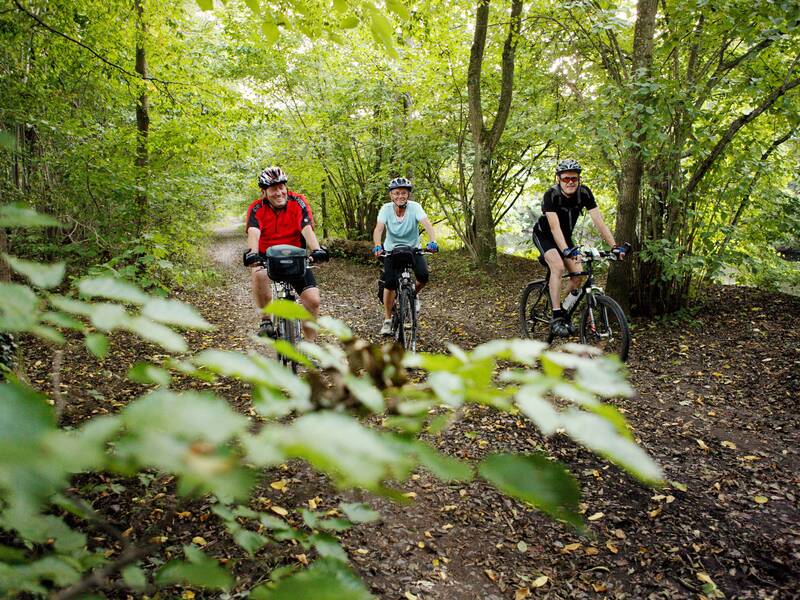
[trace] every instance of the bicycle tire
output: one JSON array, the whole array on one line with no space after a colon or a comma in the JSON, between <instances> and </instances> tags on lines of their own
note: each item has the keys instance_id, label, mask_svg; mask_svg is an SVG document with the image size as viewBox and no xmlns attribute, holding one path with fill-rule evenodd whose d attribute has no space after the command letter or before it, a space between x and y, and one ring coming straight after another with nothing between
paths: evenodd
<instances>
[{"instance_id":1,"label":"bicycle tire","mask_svg":"<svg viewBox=\"0 0 800 600\"><path fill-rule=\"evenodd\" d=\"M529 283L523 290L519 302L519 322L520 334L522 338L543 340L549 343L552 341L550 334L550 320L552 312L549 289L546 281L542 280Z\"/></svg>"},{"instance_id":2,"label":"bicycle tire","mask_svg":"<svg viewBox=\"0 0 800 600\"><path fill-rule=\"evenodd\" d=\"M416 352L417 330L417 322L415 306L414 294L411 289L405 289L402 294L403 298L402 304L404 308L403 317L404 341L404 346L407 351Z\"/></svg>"},{"instance_id":3,"label":"bicycle tire","mask_svg":"<svg viewBox=\"0 0 800 600\"><path fill-rule=\"evenodd\" d=\"M615 354L624 362L628 359L630 348L630 329L623 310L616 301L607 296L598 294L594 296L594 306L591 298L588 298L581 317L580 330L581 343L599 348L606 354Z\"/></svg>"},{"instance_id":4,"label":"bicycle tire","mask_svg":"<svg viewBox=\"0 0 800 600\"><path fill-rule=\"evenodd\" d=\"M297 328L297 322L280 318L278 321L277 333L278 331L278 338L288 342L295 348L298 340L296 332ZM298 370L298 364L278 351L277 356L280 363L290 368L296 374Z\"/></svg>"}]
</instances>

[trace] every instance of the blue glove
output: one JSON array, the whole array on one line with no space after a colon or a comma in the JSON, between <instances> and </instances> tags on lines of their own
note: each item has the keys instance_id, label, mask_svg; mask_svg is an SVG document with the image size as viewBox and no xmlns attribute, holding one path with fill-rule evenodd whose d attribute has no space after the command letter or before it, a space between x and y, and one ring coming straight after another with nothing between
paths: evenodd
<instances>
[{"instance_id":1,"label":"blue glove","mask_svg":"<svg viewBox=\"0 0 800 600\"><path fill-rule=\"evenodd\" d=\"M576 258L580 256L580 250L578 246L565 248L561 251L564 258Z\"/></svg>"},{"instance_id":2,"label":"blue glove","mask_svg":"<svg viewBox=\"0 0 800 600\"><path fill-rule=\"evenodd\" d=\"M438 252L439 250L438 244L434 241L431 241L427 243L426 249L431 252Z\"/></svg>"},{"instance_id":3,"label":"blue glove","mask_svg":"<svg viewBox=\"0 0 800 600\"><path fill-rule=\"evenodd\" d=\"M380 245L376 245L373 249L373 254L377 256L378 255L382 252L383 252L383 246L379 244Z\"/></svg>"},{"instance_id":4,"label":"blue glove","mask_svg":"<svg viewBox=\"0 0 800 600\"><path fill-rule=\"evenodd\" d=\"M624 260L628 248L625 244L620 246L619 245L612 247L612 253L616 255L619 259Z\"/></svg>"}]
</instances>

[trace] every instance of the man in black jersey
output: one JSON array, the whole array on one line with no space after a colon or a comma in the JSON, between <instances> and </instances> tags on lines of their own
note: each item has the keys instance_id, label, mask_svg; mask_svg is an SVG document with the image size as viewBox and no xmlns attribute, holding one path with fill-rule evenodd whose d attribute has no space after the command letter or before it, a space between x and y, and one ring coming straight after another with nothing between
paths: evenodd
<instances>
[{"instance_id":1,"label":"man in black jersey","mask_svg":"<svg viewBox=\"0 0 800 600\"><path fill-rule=\"evenodd\" d=\"M612 247L612 251L624 259L625 247L617 246L612 234L604 222L591 190L580 183L581 167L577 161L570 159L558 162L556 170L557 183L545 192L542 202L542 215L534 227L533 240L550 269L549 290L554 314L550 322L551 332L559 337L566 337L574 333L574 328L569 321L566 311L561 309L561 281L566 268L570 273L581 272L577 260L580 256L579 249L572 240L572 231L583 209L587 210L595 226L604 240ZM581 286L580 277L571 277L565 290L567 294Z\"/></svg>"}]
</instances>

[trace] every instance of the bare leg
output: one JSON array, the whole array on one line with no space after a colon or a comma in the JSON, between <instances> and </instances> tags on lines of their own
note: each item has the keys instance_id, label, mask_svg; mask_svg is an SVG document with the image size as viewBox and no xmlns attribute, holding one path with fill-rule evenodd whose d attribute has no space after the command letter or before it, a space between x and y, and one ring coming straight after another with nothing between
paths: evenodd
<instances>
[{"instance_id":1,"label":"bare leg","mask_svg":"<svg viewBox=\"0 0 800 600\"><path fill-rule=\"evenodd\" d=\"M303 306L315 317L319 317L320 301L321 303L319 289L315 287L305 289L300 295L300 300ZM304 339L310 342L315 342L317 335L317 331L314 329L308 326L306 322L303 322L303 331Z\"/></svg>"},{"instance_id":2,"label":"bare leg","mask_svg":"<svg viewBox=\"0 0 800 600\"><path fill-rule=\"evenodd\" d=\"M396 290L391 290L387 288L384 288L384 299L385 319L391 319L392 315L392 307L394 303L396 295Z\"/></svg>"},{"instance_id":3,"label":"bare leg","mask_svg":"<svg viewBox=\"0 0 800 600\"><path fill-rule=\"evenodd\" d=\"M558 310L561 306L560 296L561 286L561 279L565 271L565 267L564 260L557 250L551 249L544 254L545 260L550 270L550 278L548 284L553 310Z\"/></svg>"},{"instance_id":4,"label":"bare leg","mask_svg":"<svg viewBox=\"0 0 800 600\"><path fill-rule=\"evenodd\" d=\"M272 299L271 285L266 269L259 267L251 267L251 284L255 303L260 312Z\"/></svg>"}]
</instances>

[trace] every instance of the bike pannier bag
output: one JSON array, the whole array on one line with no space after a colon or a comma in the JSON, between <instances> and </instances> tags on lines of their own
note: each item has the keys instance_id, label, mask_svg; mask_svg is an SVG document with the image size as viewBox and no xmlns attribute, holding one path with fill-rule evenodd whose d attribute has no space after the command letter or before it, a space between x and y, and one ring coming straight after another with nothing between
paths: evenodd
<instances>
[{"instance_id":1,"label":"bike pannier bag","mask_svg":"<svg viewBox=\"0 0 800 600\"><path fill-rule=\"evenodd\" d=\"M301 278L305 275L306 267L306 253L305 249L289 245L275 245L266 250L268 276L274 281L287 281Z\"/></svg>"}]
</instances>

